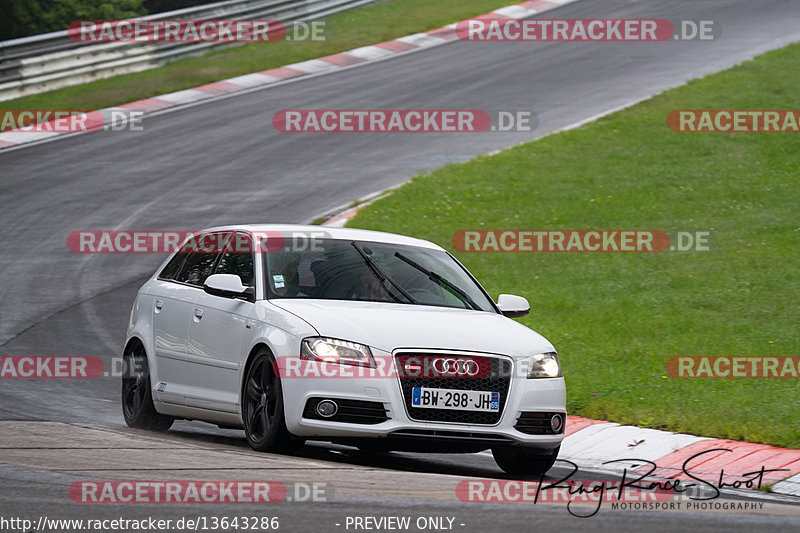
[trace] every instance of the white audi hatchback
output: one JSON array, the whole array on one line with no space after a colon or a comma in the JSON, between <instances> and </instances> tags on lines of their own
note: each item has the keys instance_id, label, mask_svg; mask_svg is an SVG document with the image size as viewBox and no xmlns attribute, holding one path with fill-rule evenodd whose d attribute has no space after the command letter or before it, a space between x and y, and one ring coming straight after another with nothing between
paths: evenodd
<instances>
[{"instance_id":1,"label":"white audi hatchback","mask_svg":"<svg viewBox=\"0 0 800 533\"><path fill-rule=\"evenodd\" d=\"M124 354L126 370L121 388L124 417L129 426L166 431L175 419L200 420L244 430L251 448L264 451L290 451L308 439L345 443L370 451L476 452L490 448L499 466L510 474L534 474L547 471L556 459L566 424L565 387L560 361L552 345L539 334L508 318L526 315L530 307L523 297L501 294L496 303L456 259L434 243L403 236L362 230L286 225L224 226L195 233L140 289L131 312Z\"/></svg>"}]
</instances>

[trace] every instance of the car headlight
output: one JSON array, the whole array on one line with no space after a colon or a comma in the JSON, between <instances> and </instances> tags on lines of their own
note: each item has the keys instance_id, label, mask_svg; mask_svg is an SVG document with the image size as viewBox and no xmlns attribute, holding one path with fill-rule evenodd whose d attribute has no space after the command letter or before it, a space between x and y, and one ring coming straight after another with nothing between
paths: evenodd
<instances>
[{"instance_id":1,"label":"car headlight","mask_svg":"<svg viewBox=\"0 0 800 533\"><path fill-rule=\"evenodd\" d=\"M304 358L331 363L364 366L373 366L373 361L370 349L365 345L353 342L343 340L324 337L313 337L302 340L301 355Z\"/></svg>"},{"instance_id":2,"label":"car headlight","mask_svg":"<svg viewBox=\"0 0 800 533\"><path fill-rule=\"evenodd\" d=\"M528 369L527 378L553 378L562 376L561 365L557 353L552 352L542 353L531 356L528 360Z\"/></svg>"}]
</instances>

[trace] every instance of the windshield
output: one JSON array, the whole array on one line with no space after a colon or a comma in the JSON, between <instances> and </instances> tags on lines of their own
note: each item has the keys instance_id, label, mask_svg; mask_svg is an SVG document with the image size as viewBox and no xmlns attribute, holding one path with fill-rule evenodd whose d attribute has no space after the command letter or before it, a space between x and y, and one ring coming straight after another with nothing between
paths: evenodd
<instances>
[{"instance_id":1,"label":"windshield","mask_svg":"<svg viewBox=\"0 0 800 533\"><path fill-rule=\"evenodd\" d=\"M320 239L314 248L296 251L289 247L266 253L264 263L267 289L270 298L293 298L350 300L399 303L411 305L425 305L494 311L493 305L484 292L462 267L444 251L401 245L372 242L331 239Z\"/></svg>"}]
</instances>

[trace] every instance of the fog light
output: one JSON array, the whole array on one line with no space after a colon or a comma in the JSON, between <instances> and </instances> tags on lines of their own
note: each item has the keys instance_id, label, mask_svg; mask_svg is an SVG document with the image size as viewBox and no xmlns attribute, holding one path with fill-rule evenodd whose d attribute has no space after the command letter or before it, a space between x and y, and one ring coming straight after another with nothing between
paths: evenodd
<instances>
[{"instance_id":1,"label":"fog light","mask_svg":"<svg viewBox=\"0 0 800 533\"><path fill-rule=\"evenodd\" d=\"M551 417L550 424L551 428L554 433L559 433L563 425L563 419L560 414L556 414Z\"/></svg>"},{"instance_id":2,"label":"fog light","mask_svg":"<svg viewBox=\"0 0 800 533\"><path fill-rule=\"evenodd\" d=\"M327 418L333 417L338 411L338 405L334 401L325 399L319 402L315 409L317 414L322 417Z\"/></svg>"}]
</instances>

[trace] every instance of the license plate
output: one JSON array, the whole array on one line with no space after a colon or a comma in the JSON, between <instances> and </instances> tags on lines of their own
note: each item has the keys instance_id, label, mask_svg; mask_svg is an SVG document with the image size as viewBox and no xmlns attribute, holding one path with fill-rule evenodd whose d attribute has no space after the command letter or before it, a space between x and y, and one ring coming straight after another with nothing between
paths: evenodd
<instances>
[{"instance_id":1,"label":"license plate","mask_svg":"<svg viewBox=\"0 0 800 533\"><path fill-rule=\"evenodd\" d=\"M421 387L412 387L412 407L419 408L444 409L454 410L488 412L499 412L499 392L476 391L445 389Z\"/></svg>"}]
</instances>

